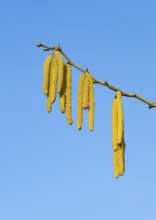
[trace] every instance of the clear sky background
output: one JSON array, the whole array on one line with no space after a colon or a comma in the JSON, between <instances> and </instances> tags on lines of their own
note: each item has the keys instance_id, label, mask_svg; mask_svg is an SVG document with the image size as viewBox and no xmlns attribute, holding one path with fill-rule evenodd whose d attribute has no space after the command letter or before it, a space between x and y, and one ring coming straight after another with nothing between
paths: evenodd
<instances>
[{"instance_id":1,"label":"clear sky background","mask_svg":"<svg viewBox=\"0 0 156 220\"><path fill-rule=\"evenodd\" d=\"M102 81L106 80L111 84L128 93L136 93L156 103L156 0L119 0L73 1L69 0L63 1L43 0L33 1L5 0L0 3L0 25L1 29L0 38L0 95L1 99L0 118L0 219L5 220L106 220L129 220L156 220L156 134L155 130L156 120L156 108L149 110L147 105L133 98L123 97L123 103L125 120L126 162L126 171L124 176L116 180L113 175L112 155L111 111L113 98L115 93L102 85L95 85L95 128L93 132L88 131L87 111L84 112L83 130L77 131L76 124L77 87L80 72L73 68L73 125L69 126L66 121L65 115L60 113L57 99L50 114L46 113L46 97L42 94L43 64L44 60L49 53L35 46L38 41L50 46L55 46L60 44L62 48L75 63L83 68L88 68L94 77Z\"/></svg>"}]
</instances>

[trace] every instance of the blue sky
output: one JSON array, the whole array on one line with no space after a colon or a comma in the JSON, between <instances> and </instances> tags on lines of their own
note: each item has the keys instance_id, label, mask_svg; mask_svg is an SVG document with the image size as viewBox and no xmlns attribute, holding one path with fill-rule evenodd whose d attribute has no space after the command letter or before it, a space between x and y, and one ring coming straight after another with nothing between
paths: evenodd
<instances>
[{"instance_id":1,"label":"blue sky","mask_svg":"<svg viewBox=\"0 0 156 220\"><path fill-rule=\"evenodd\" d=\"M1 50L1 84L0 88L1 106L0 124L1 131L0 146L0 219L5 220L93 220L114 219L119 220L128 219L156 220L155 206L156 200L156 174L155 170L156 162L155 108L149 110L147 105L135 99L123 97L123 103L125 120L126 162L126 171L124 176L117 179L113 177L111 131L111 109L114 92L101 85L95 85L95 132L89 132L87 122L87 112L84 112L83 130L77 131L76 124L77 86L80 72L73 68L73 126L68 126L64 115L59 112L58 98L50 115L46 111L46 97L42 94L43 64L44 60L49 53L35 46L38 41L50 46L55 46L60 44L62 48L75 63L83 68L88 68L94 77L102 81L106 80L111 84L128 93L136 93L156 103L155 87L156 77L156 13L156 2L151 0L126 1L120 0L73 1L69 0L61 1L40 0L36 1L6 1L1 1L0 12L0 20L1 32L0 36Z\"/></svg>"}]
</instances>

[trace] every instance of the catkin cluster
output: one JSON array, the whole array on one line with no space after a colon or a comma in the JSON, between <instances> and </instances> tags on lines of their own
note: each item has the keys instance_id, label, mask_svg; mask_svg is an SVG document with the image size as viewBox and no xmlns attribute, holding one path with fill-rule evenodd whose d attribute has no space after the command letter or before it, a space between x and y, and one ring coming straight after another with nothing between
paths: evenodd
<instances>
[{"instance_id":1,"label":"catkin cluster","mask_svg":"<svg viewBox=\"0 0 156 220\"><path fill-rule=\"evenodd\" d=\"M59 100L60 110L62 113L66 112L66 118L69 125L73 124L72 123L72 110L71 106L72 100L72 94L71 96L72 90L72 70L71 65L67 63L65 65L63 59L59 51L55 51L45 59L44 66L43 89L43 93L48 96L47 97L47 111L51 113L52 105L56 100L57 92L59 95Z\"/></svg>"},{"instance_id":2,"label":"catkin cluster","mask_svg":"<svg viewBox=\"0 0 156 220\"><path fill-rule=\"evenodd\" d=\"M87 109L88 111L88 127L90 131L93 131L94 129L94 108L95 104L94 97L94 90L93 81L92 77L90 73L86 71L82 74L81 75L79 79L78 90L78 95L77 112L77 126L78 130L81 130L83 121L83 109Z\"/></svg>"},{"instance_id":3,"label":"catkin cluster","mask_svg":"<svg viewBox=\"0 0 156 220\"><path fill-rule=\"evenodd\" d=\"M113 101L112 110L112 138L113 156L114 175L117 178L122 175L124 174L125 168L125 163L124 156L125 148L124 131L124 120L122 102L122 95L120 91L117 91L116 96Z\"/></svg>"}]
</instances>

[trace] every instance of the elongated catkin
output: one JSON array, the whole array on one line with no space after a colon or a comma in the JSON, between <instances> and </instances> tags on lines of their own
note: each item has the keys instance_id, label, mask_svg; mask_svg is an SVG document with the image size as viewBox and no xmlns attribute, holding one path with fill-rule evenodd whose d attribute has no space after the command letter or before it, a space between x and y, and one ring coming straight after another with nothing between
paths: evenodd
<instances>
[{"instance_id":1,"label":"elongated catkin","mask_svg":"<svg viewBox=\"0 0 156 220\"><path fill-rule=\"evenodd\" d=\"M90 74L89 79L89 93L88 91L89 96L88 94L89 98L88 96L89 102L88 117L88 126L90 131L93 131L94 129L94 108L95 104L94 97L94 86L92 77Z\"/></svg>"},{"instance_id":2,"label":"elongated catkin","mask_svg":"<svg viewBox=\"0 0 156 220\"><path fill-rule=\"evenodd\" d=\"M58 71L58 93L61 93L62 87L63 89L63 84L64 80L63 77L64 79L64 61L59 51L55 51L55 54L58 61L59 70Z\"/></svg>"},{"instance_id":3,"label":"elongated catkin","mask_svg":"<svg viewBox=\"0 0 156 220\"><path fill-rule=\"evenodd\" d=\"M69 125L71 125L73 123L72 116L72 69L71 65L67 63L66 65L65 63L66 69L66 104L65 102L66 106L66 118Z\"/></svg>"},{"instance_id":4,"label":"elongated catkin","mask_svg":"<svg viewBox=\"0 0 156 220\"><path fill-rule=\"evenodd\" d=\"M125 173L125 161L124 157L125 149L124 130L124 120L122 102L122 96L120 91L117 91L116 96L116 98L114 98L112 108L112 136L113 154L113 158L114 172L114 176L117 178Z\"/></svg>"},{"instance_id":5,"label":"elongated catkin","mask_svg":"<svg viewBox=\"0 0 156 220\"><path fill-rule=\"evenodd\" d=\"M65 105L66 101L66 67L64 64L64 70L65 68L64 73L63 82L62 89L61 89L59 101L60 105L60 110L63 114L65 111L65 107L66 103Z\"/></svg>"},{"instance_id":6,"label":"elongated catkin","mask_svg":"<svg viewBox=\"0 0 156 220\"><path fill-rule=\"evenodd\" d=\"M122 99L122 95L120 91L117 91L117 100L118 116L118 134L117 141L118 145L122 145L123 135L124 129L123 114Z\"/></svg>"},{"instance_id":7,"label":"elongated catkin","mask_svg":"<svg viewBox=\"0 0 156 220\"><path fill-rule=\"evenodd\" d=\"M49 89L49 81L50 77L49 79L50 71L51 62L53 58L53 54L51 54L45 59L44 63L44 67L43 82L43 93L46 95L48 95Z\"/></svg>"},{"instance_id":8,"label":"elongated catkin","mask_svg":"<svg viewBox=\"0 0 156 220\"><path fill-rule=\"evenodd\" d=\"M112 146L114 151L116 151L118 148L117 140L118 134L118 112L117 103L117 99L115 98L113 99L112 112Z\"/></svg>"},{"instance_id":9,"label":"elongated catkin","mask_svg":"<svg viewBox=\"0 0 156 220\"><path fill-rule=\"evenodd\" d=\"M125 161L124 157L125 149L125 142L123 138L122 145L118 150L118 156L119 170L119 175L124 175L125 167Z\"/></svg>"},{"instance_id":10,"label":"elongated catkin","mask_svg":"<svg viewBox=\"0 0 156 220\"><path fill-rule=\"evenodd\" d=\"M87 72L83 73L85 74L84 81L83 97L83 107L84 109L88 109L89 107L89 96L90 84L89 73Z\"/></svg>"},{"instance_id":11,"label":"elongated catkin","mask_svg":"<svg viewBox=\"0 0 156 220\"><path fill-rule=\"evenodd\" d=\"M50 96L48 94L46 104L47 112L50 113L52 109L52 105L50 100Z\"/></svg>"},{"instance_id":12,"label":"elongated catkin","mask_svg":"<svg viewBox=\"0 0 156 220\"><path fill-rule=\"evenodd\" d=\"M58 68L58 62L56 58L55 57L52 61L50 69L50 85L49 90L50 102L53 103L54 103L56 99L57 89L57 84Z\"/></svg>"},{"instance_id":13,"label":"elongated catkin","mask_svg":"<svg viewBox=\"0 0 156 220\"><path fill-rule=\"evenodd\" d=\"M119 177L119 167L118 154L118 150L117 150L113 152L113 159L114 173L114 177L117 178Z\"/></svg>"},{"instance_id":14,"label":"elongated catkin","mask_svg":"<svg viewBox=\"0 0 156 220\"><path fill-rule=\"evenodd\" d=\"M80 130L82 128L83 116L83 93L84 83L84 79L85 75L83 74L82 73L79 79L78 88L78 96L77 111L77 128Z\"/></svg>"}]
</instances>

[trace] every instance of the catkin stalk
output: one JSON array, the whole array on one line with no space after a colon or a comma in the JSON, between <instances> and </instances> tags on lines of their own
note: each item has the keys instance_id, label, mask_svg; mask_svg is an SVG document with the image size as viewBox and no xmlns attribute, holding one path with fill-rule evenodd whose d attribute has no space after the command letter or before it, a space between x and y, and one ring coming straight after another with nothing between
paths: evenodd
<instances>
[{"instance_id":1,"label":"catkin stalk","mask_svg":"<svg viewBox=\"0 0 156 220\"><path fill-rule=\"evenodd\" d=\"M64 61L59 51L55 51L55 54L58 61L59 70L58 71L58 93L61 93L62 88L63 90L64 76Z\"/></svg>"},{"instance_id":2,"label":"catkin stalk","mask_svg":"<svg viewBox=\"0 0 156 220\"><path fill-rule=\"evenodd\" d=\"M65 64L66 68L66 118L69 125L71 125L73 123L72 116L72 93L71 95L72 91L72 68L70 64Z\"/></svg>"},{"instance_id":3,"label":"catkin stalk","mask_svg":"<svg viewBox=\"0 0 156 220\"><path fill-rule=\"evenodd\" d=\"M51 54L45 59L44 63L44 67L43 82L43 93L46 95L48 95L49 89L49 83L50 75L49 77L50 73L50 70L51 62L53 58L53 54Z\"/></svg>"},{"instance_id":4,"label":"catkin stalk","mask_svg":"<svg viewBox=\"0 0 156 220\"><path fill-rule=\"evenodd\" d=\"M85 75L83 74L82 73L79 79L78 90L78 102L77 106L78 104L77 109L77 128L79 131L82 127L83 117L83 93L84 83L84 79Z\"/></svg>"}]
</instances>

